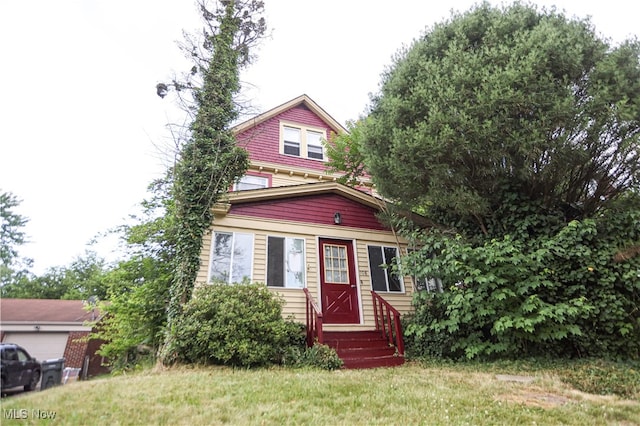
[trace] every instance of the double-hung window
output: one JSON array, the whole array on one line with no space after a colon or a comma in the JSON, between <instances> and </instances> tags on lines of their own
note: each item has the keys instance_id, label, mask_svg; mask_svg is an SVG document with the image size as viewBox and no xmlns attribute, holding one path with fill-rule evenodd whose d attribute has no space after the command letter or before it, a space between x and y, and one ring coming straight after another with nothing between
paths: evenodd
<instances>
[{"instance_id":1,"label":"double-hung window","mask_svg":"<svg viewBox=\"0 0 640 426\"><path fill-rule=\"evenodd\" d=\"M301 150L301 129L287 126L283 126L283 133L284 153L288 155L300 156Z\"/></svg>"},{"instance_id":2,"label":"double-hung window","mask_svg":"<svg viewBox=\"0 0 640 426\"><path fill-rule=\"evenodd\" d=\"M324 153L323 149L322 140L324 138L324 134L320 132L309 130L308 129L306 133L307 151L307 157L320 160L324 160Z\"/></svg>"},{"instance_id":3,"label":"double-hung window","mask_svg":"<svg viewBox=\"0 0 640 426\"><path fill-rule=\"evenodd\" d=\"M216 280L228 283L239 283L246 279L251 280L252 273L253 234L230 232L215 232L213 239L209 280L212 281Z\"/></svg>"},{"instance_id":4,"label":"double-hung window","mask_svg":"<svg viewBox=\"0 0 640 426\"><path fill-rule=\"evenodd\" d=\"M374 291L387 292L403 292L403 287L400 277L390 268L397 262L398 253L396 247L376 246L368 246L368 251L369 263L371 275L372 287Z\"/></svg>"},{"instance_id":5,"label":"double-hung window","mask_svg":"<svg viewBox=\"0 0 640 426\"><path fill-rule=\"evenodd\" d=\"M305 288L305 278L306 266L305 257L305 241L301 238L297 238L270 236L267 239L267 286L274 287L297 288Z\"/></svg>"},{"instance_id":6,"label":"double-hung window","mask_svg":"<svg viewBox=\"0 0 640 426\"><path fill-rule=\"evenodd\" d=\"M324 147L322 142L326 137L326 130L319 128L313 128L283 123L281 126L281 153L286 155L323 161L325 158Z\"/></svg>"}]
</instances>

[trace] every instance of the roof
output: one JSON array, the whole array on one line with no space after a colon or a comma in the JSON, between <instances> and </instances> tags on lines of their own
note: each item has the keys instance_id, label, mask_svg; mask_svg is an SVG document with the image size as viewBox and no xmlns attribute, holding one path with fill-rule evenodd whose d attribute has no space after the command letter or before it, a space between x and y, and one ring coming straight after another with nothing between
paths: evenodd
<instances>
[{"instance_id":1,"label":"roof","mask_svg":"<svg viewBox=\"0 0 640 426\"><path fill-rule=\"evenodd\" d=\"M74 323L81 324L87 321L91 321L97 319L97 308L94 312L86 310L86 302L81 300L62 300L40 299L12 299L4 298L0 300L0 323L29 323L33 322L44 323Z\"/></svg>"},{"instance_id":2,"label":"roof","mask_svg":"<svg viewBox=\"0 0 640 426\"><path fill-rule=\"evenodd\" d=\"M267 111L237 125L232 128L235 133L239 133L257 125L283 112L302 104L308 108L318 116L330 127L337 133L349 133L346 129L308 96L304 94L293 99Z\"/></svg>"},{"instance_id":3,"label":"roof","mask_svg":"<svg viewBox=\"0 0 640 426\"><path fill-rule=\"evenodd\" d=\"M280 199L287 199L311 195L324 194L331 193L340 195L364 205L381 210L385 204L384 200L375 197L366 193L347 186L337 182L321 182L319 183L311 183L296 185L283 186L233 192L228 194L228 198L227 202L230 204L237 204L260 201ZM217 212L222 213L218 208L223 207L219 203Z\"/></svg>"}]
</instances>

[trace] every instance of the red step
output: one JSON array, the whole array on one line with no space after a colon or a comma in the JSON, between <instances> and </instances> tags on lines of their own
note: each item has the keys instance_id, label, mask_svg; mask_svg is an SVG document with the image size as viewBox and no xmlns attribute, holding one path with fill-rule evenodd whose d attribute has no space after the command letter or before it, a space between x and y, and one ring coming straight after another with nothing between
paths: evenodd
<instances>
[{"instance_id":1,"label":"red step","mask_svg":"<svg viewBox=\"0 0 640 426\"><path fill-rule=\"evenodd\" d=\"M388 367L400 365L404 363L404 357L397 354L395 347L389 345L388 341L378 331L367 331L337 332L333 331L324 333L324 343L335 349L338 355L344 361L344 368L367 368Z\"/></svg>"}]
</instances>

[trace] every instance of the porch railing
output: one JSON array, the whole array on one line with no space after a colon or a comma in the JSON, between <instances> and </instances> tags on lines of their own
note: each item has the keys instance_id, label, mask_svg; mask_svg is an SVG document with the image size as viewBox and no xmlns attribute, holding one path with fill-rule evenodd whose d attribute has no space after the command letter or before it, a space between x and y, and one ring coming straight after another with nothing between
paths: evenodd
<instances>
[{"instance_id":1,"label":"porch railing","mask_svg":"<svg viewBox=\"0 0 640 426\"><path fill-rule=\"evenodd\" d=\"M307 288L303 288L306 298L306 342L309 347L313 346L316 341L322 344L323 342L323 315Z\"/></svg>"},{"instance_id":2,"label":"porch railing","mask_svg":"<svg viewBox=\"0 0 640 426\"><path fill-rule=\"evenodd\" d=\"M373 302L376 330L381 332L382 336L388 340L389 344L396 347L399 355L404 355L404 346L401 322L400 321L400 313L390 304L374 291L371 291Z\"/></svg>"}]
</instances>

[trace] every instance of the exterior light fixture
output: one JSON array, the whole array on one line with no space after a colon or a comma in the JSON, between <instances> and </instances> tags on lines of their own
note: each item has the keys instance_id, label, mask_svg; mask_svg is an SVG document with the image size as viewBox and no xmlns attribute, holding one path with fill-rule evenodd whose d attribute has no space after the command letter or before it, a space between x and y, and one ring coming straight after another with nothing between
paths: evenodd
<instances>
[{"instance_id":1,"label":"exterior light fixture","mask_svg":"<svg viewBox=\"0 0 640 426\"><path fill-rule=\"evenodd\" d=\"M342 219L341 214L340 212L336 212L335 214L334 212L334 222L336 225L340 225L342 223Z\"/></svg>"}]
</instances>

